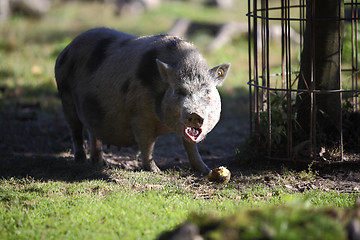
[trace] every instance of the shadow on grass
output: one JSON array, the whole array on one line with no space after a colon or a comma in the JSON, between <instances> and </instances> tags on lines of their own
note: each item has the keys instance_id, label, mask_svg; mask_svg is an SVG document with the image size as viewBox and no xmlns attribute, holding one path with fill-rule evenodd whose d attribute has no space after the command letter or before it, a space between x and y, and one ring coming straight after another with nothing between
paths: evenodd
<instances>
[{"instance_id":1,"label":"shadow on grass","mask_svg":"<svg viewBox=\"0 0 360 240\"><path fill-rule=\"evenodd\" d=\"M101 168L97 168L88 163L75 163L71 157L33 155L29 154L27 154L20 156L14 156L3 159L0 160L1 167L0 172L0 178L9 178L13 177L18 178L31 177L37 180L46 181L53 180L57 180L69 182L75 182L87 180L104 180L108 179L108 175L103 172Z\"/></svg>"},{"instance_id":2,"label":"shadow on grass","mask_svg":"<svg viewBox=\"0 0 360 240\"><path fill-rule=\"evenodd\" d=\"M73 161L72 155L67 154L72 147L70 133L65 121L62 113L59 99L55 97L53 92L43 90L47 93L42 97L28 99L23 97L18 97L14 98L5 94L0 97L0 178L9 178L13 177L20 178L31 176L35 179L47 181L53 180L70 181L68 182L98 179L107 179L108 177L102 169L94 167L89 163L78 164ZM33 94L35 97L36 89L33 89ZM42 93L41 88L37 93Z\"/></svg>"}]
</instances>

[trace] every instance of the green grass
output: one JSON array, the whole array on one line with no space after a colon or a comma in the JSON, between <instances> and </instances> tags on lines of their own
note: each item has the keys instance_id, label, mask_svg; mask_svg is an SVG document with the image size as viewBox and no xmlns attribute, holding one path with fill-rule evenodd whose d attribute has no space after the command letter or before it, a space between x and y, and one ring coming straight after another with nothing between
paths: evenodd
<instances>
[{"instance_id":1,"label":"green grass","mask_svg":"<svg viewBox=\"0 0 360 240\"><path fill-rule=\"evenodd\" d=\"M294 239L335 239L346 239L347 234L344 230L344 224L337 220L337 214L342 215L338 210L322 209L313 209L300 204L298 205L283 206L279 208L272 208L254 209L247 211L240 211L235 215L225 218L220 218L209 215L194 215L189 221L194 222L200 227L200 231L206 231L203 235L206 239ZM210 226L215 224L219 225L214 230ZM210 230L205 230L210 228Z\"/></svg>"},{"instance_id":2,"label":"green grass","mask_svg":"<svg viewBox=\"0 0 360 240\"><path fill-rule=\"evenodd\" d=\"M326 227L332 226L326 222L322 223L323 219L322 215L318 218L312 215L302 214L306 212L311 212L314 206L323 208L328 207L334 208L339 211L344 208L351 208L355 206L355 200L359 195L355 193L351 194L317 191L310 191L303 194L291 193L284 187L269 188L262 184L248 186L249 188L239 189L235 185L219 186L200 180L201 188L194 192L188 190L190 186L184 183L190 178L171 173L160 175L143 172L128 172L121 170L107 170L110 175L117 179L116 183L104 180L87 180L79 182L46 181L36 180L30 177L22 178L0 179L0 239L116 239L153 239L164 231L168 231L188 218L189 214L196 214L201 216L205 214L220 217L236 215L248 232L258 224L270 221L275 213L274 231L281 227L283 217L290 211L291 215L283 218L297 226L297 221L312 222L312 217ZM253 217L242 219L242 215L248 215ZM294 226L289 225L286 230L292 230ZM247 223L252 218L255 225ZM320 232L316 232L314 236L325 230L321 227ZM264 215L265 219L258 219L260 215ZM279 210L273 206L282 206ZM279 229L280 236L284 230ZM257 215L252 216L255 210Z\"/></svg>"},{"instance_id":3,"label":"green grass","mask_svg":"<svg viewBox=\"0 0 360 240\"><path fill-rule=\"evenodd\" d=\"M145 191L141 193L121 190L113 184L109 184L99 181L90 181L81 183L71 184L52 182L45 183L37 182L30 182L25 185L17 185L15 190L11 183L4 187L7 195L1 196L2 200L1 215L3 219L2 239L45 239L49 238L64 239L111 239L115 238L128 239L147 239L153 239L158 232L164 230L164 226L174 226L186 213L177 203L190 204L189 200L178 196L166 196L155 191ZM176 216L169 215L166 211L173 211L177 212Z\"/></svg>"},{"instance_id":4,"label":"green grass","mask_svg":"<svg viewBox=\"0 0 360 240\"><path fill-rule=\"evenodd\" d=\"M283 236L284 231L290 234L298 234L303 228L298 229L299 222L320 222L318 229L309 229L316 232L312 235L323 234L323 229L333 228L333 221L325 222L326 212L321 209L334 208L336 212L344 213L355 206L355 201L359 196L359 192L341 193L334 190L307 190L301 193L285 186L295 184L299 181L312 181L316 176L316 172L309 170L298 173L287 170L275 180L273 185L263 182L263 177L266 173L240 177L241 173L234 173L231 182L225 186L208 183L206 179L186 173L176 172L169 172L159 175L143 172L131 172L120 170L93 170L80 165L58 166L54 163L44 166L53 160L45 161L46 156L39 157L35 155L24 159L35 160L13 170L16 174L24 172L37 177L25 176L10 173L0 180L0 239L155 239L161 232L169 230L186 220L202 222L202 216L216 216L216 218L236 215L237 226L250 236L257 237L264 225L272 235L280 239L291 239L290 235ZM140 16L115 16L111 7L96 3L85 3L54 1L53 8L43 20L30 20L17 15L0 24L0 87L6 90L0 92L0 106L9 105L11 110L17 102L41 102L41 108L51 112L42 113L51 115L53 111L59 112L59 101L56 97L56 88L53 69L56 57L72 38L90 28L104 26L139 35L165 33L177 18L185 17L193 20L223 22L230 20L246 20L244 3L238 0L237 7L227 12L205 8L196 3L190 6L182 2L166 3L159 8L148 12ZM248 80L247 39L239 39L213 53L204 53L205 57L212 66L226 62L232 62L231 72L222 89L225 94L239 88L247 88L246 84ZM191 40L203 51L210 38L198 36ZM34 137L33 141L38 141L39 131L43 126L39 125L35 128L29 128L25 134L30 134ZM346 221L341 221L338 234L340 239L344 236L343 227ZM40 134L47 135L46 129ZM274 216L274 224L269 224ZM221 236L215 232L213 236Z\"/></svg>"}]
</instances>

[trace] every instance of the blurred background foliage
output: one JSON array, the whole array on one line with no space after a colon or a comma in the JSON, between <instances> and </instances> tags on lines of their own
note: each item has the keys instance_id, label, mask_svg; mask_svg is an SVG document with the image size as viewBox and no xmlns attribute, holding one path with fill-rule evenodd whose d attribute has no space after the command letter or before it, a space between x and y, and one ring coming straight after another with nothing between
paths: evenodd
<instances>
[{"instance_id":1,"label":"blurred background foliage","mask_svg":"<svg viewBox=\"0 0 360 240\"><path fill-rule=\"evenodd\" d=\"M103 1L87 0L68 1L52 0L50 10L42 18L32 18L17 12L13 14L6 20L0 22L0 100L3 105L15 98L18 101L22 99L30 100L43 98L50 104L56 102L48 99L56 98L56 86L54 76L54 66L56 58L65 46L75 37L82 32L94 27L107 27L138 35L149 35L167 33L178 19L184 18L193 21L208 23L246 22L247 7L244 1L234 1L234 7L227 9L206 6L202 1L163 1L158 7L150 9L140 14L127 13L117 14L114 5ZM211 67L226 62L232 62L232 67L229 77L221 89L222 93L231 94L242 88L246 88L248 77L247 36L235 39L230 43L211 53L204 51L213 37L204 31L191 36L188 40L194 43L204 55Z\"/></svg>"}]
</instances>

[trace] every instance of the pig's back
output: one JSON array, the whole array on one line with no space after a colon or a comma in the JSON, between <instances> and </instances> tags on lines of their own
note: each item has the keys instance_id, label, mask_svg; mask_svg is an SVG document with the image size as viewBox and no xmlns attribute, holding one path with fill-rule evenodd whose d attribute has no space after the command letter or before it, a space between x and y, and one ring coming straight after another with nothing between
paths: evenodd
<instances>
[{"instance_id":1,"label":"pig's back","mask_svg":"<svg viewBox=\"0 0 360 240\"><path fill-rule=\"evenodd\" d=\"M55 74L60 96L65 91L71 92L72 101L76 104L76 108L80 119L88 130L106 143L120 146L131 145L135 141L131 127L131 122L135 115L141 114L149 121L157 122L154 105L158 96L162 96L167 86L160 78L156 63L156 58L174 66L186 61L188 55L198 55L197 50L190 44L176 37L163 35L140 37L104 28L88 30L74 39L62 52L57 59L55 67Z\"/></svg>"}]
</instances>

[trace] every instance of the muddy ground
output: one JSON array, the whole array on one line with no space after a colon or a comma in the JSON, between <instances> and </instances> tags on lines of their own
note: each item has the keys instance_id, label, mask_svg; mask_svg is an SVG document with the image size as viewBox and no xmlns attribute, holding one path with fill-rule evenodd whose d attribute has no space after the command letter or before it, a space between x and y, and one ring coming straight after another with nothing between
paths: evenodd
<instances>
[{"instance_id":1,"label":"muddy ground","mask_svg":"<svg viewBox=\"0 0 360 240\"><path fill-rule=\"evenodd\" d=\"M91 164L77 164L72 160L71 137L63 116L59 102L55 94L39 100L20 100L8 96L1 99L0 118L0 177L21 177L30 176L36 179L49 180L80 181L86 179L105 179L109 177L103 172L94 170ZM276 183L286 169L295 167L286 163L274 162L262 159L254 159L254 161L243 163L240 158L235 156L235 152L240 143L246 140L249 135L248 99L245 93L233 97L227 97L223 102L223 111L221 119L217 126L199 146L200 152L204 160L211 169L223 165L228 167L232 173L232 182L241 185L251 184L261 182L271 185ZM359 191L360 185L360 164L359 155L353 153L351 163L339 163L322 166L312 166L316 176L310 179L302 179L295 176L289 187L299 192L309 189L322 189L326 191L330 189L335 189L340 192L348 192ZM161 170L168 170L183 171L192 175L180 138L172 133L159 138L156 144L154 158ZM104 146L105 157L112 166L122 168L131 171L141 170L141 163L137 157L138 151L136 147L120 149ZM307 170L307 166L295 166L296 171ZM202 177L195 174L196 177Z\"/></svg>"}]
</instances>

